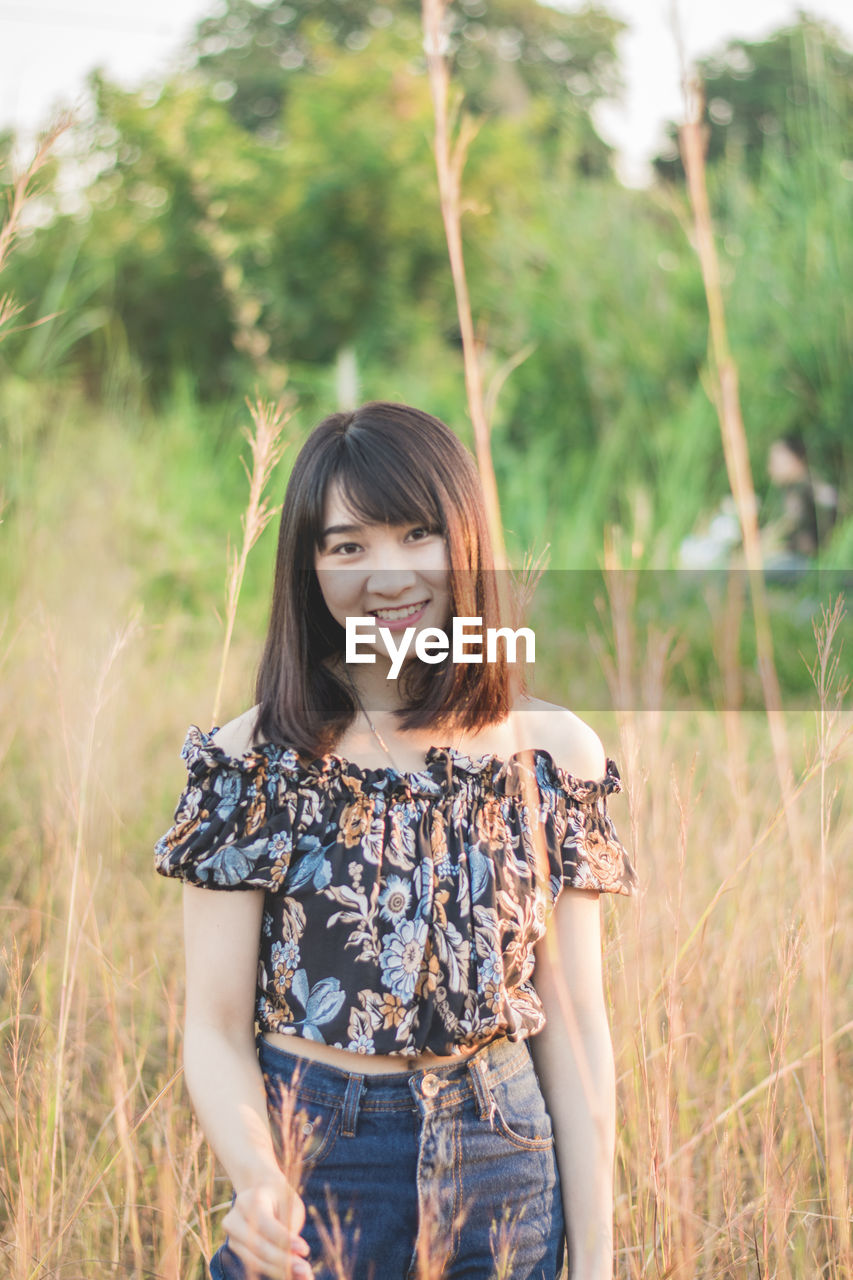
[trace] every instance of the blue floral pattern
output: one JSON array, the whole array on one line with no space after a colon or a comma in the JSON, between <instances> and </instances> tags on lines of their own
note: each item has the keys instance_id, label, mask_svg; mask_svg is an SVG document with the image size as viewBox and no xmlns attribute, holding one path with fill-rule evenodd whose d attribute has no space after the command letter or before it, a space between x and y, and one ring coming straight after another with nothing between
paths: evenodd
<instances>
[{"instance_id":1,"label":"blue floral pattern","mask_svg":"<svg viewBox=\"0 0 853 1280\"><path fill-rule=\"evenodd\" d=\"M300 1036L366 1054L459 1054L501 1034L515 1041L538 1033L546 1019L532 982L534 951L560 893L567 887L630 895L636 891L637 876L607 814L605 797L620 790L619 772L610 759L602 782L583 781L561 769L546 750L517 753L504 763L492 755L476 759L449 748L429 748L423 771L365 770L333 754L305 764L292 748L266 743L239 757L230 756L197 726L190 726L182 751L189 776L170 829L155 845L156 871L201 887L221 890L264 889L255 1013L260 1029Z\"/></svg>"}]
</instances>

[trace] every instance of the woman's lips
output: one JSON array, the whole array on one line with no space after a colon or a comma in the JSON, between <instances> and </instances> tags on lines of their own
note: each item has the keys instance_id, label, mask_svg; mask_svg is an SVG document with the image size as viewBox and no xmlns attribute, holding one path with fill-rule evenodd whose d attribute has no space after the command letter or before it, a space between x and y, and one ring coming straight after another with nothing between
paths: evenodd
<instances>
[{"instance_id":1,"label":"woman's lips","mask_svg":"<svg viewBox=\"0 0 853 1280\"><path fill-rule=\"evenodd\" d=\"M418 602L417 608L412 612L399 617L390 618L381 616L378 611L373 611L373 615L376 619L378 626L386 628L391 631L403 631L407 627L416 625L423 616L429 604L429 601ZM401 608L409 609L413 606L401 606Z\"/></svg>"}]
</instances>

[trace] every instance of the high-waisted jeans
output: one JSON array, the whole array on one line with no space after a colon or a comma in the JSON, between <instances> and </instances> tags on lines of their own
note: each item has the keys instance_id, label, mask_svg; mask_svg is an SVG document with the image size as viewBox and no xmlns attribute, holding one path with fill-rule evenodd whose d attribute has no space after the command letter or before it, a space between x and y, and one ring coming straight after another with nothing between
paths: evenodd
<instances>
[{"instance_id":1,"label":"high-waisted jeans","mask_svg":"<svg viewBox=\"0 0 853 1280\"><path fill-rule=\"evenodd\" d=\"M406 1072L379 1074L352 1073L284 1051L258 1035L258 1048L274 1139L283 1096L292 1097L305 1144L300 1192L308 1214L303 1230L316 1280L440 1280L558 1280L563 1268L565 1228L552 1125L526 1041L494 1040L460 1063ZM212 1280L244 1280L246 1271L226 1241L210 1261ZM344 1264L334 1264L328 1246L338 1219Z\"/></svg>"}]
</instances>

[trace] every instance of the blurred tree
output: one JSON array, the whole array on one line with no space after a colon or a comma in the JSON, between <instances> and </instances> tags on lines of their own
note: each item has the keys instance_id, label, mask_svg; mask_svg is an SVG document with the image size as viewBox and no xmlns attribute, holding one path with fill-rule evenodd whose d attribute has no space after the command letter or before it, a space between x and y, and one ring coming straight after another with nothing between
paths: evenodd
<instances>
[{"instance_id":1,"label":"blurred tree","mask_svg":"<svg viewBox=\"0 0 853 1280\"><path fill-rule=\"evenodd\" d=\"M606 170L610 150L593 128L589 110L600 98L616 96L621 86L614 41L625 25L594 5L569 13L529 0L461 0L449 8L448 48L454 77L465 92L467 109L477 114L496 113L513 115L524 112L533 100L547 101L552 109L542 121L544 134L556 140L566 129L583 137L584 146L576 149L579 166L588 172ZM416 69L422 66L420 0L266 0L226 0L218 14L199 23L195 46L199 64L235 118L246 128L272 139L280 135L282 103L303 74L325 75L336 49L356 52L365 51L380 31L391 27L406 47L406 55Z\"/></svg>"},{"instance_id":2,"label":"blurred tree","mask_svg":"<svg viewBox=\"0 0 853 1280\"><path fill-rule=\"evenodd\" d=\"M192 90L169 83L154 100L149 93L128 93L95 74L91 81L94 103L93 118L76 131L76 154L67 158L73 200L54 194L37 244L25 245L14 267L22 279L21 291L31 298L55 297L61 315L49 328L54 342L67 317L107 307L108 344L128 351L140 367L155 395L169 386L176 369L190 367L207 394L222 394L234 375L234 327L223 288L221 269L204 230L208 217L207 196L196 170L207 154L226 154L245 138L202 87ZM87 386L95 394L107 372L102 335L93 330L78 333L72 356ZM20 369L34 368L33 348L22 339L16 346ZM62 263L73 260L73 272L67 275Z\"/></svg>"},{"instance_id":3,"label":"blurred tree","mask_svg":"<svg viewBox=\"0 0 853 1280\"><path fill-rule=\"evenodd\" d=\"M284 363L328 363L357 340L361 358L394 361L413 331L431 323L453 346L458 339L431 153L432 114L422 54L419 0L393 0L389 8L359 0L297 0L296 5L229 0L222 14L201 24L196 45L199 69L134 94L93 76L94 118L80 133L76 208L56 203L39 254L22 255L26 297L61 297L68 311L86 309L88 324L66 327L64 343L18 354L22 367L36 368L49 350L74 353L92 387L104 362L99 325L137 361L155 395L170 387L176 369L190 369L203 396L217 396L257 376L273 387ZM466 0L452 7L451 50L471 109L493 115L470 155L466 186L471 205L511 220L529 208L544 175L609 174L608 150L594 131L588 108L617 85L614 39L621 25L593 7L571 15L525 0ZM494 224L481 218L471 256L472 285L487 271ZM60 264L74 260L72 277Z\"/></svg>"},{"instance_id":4,"label":"blurred tree","mask_svg":"<svg viewBox=\"0 0 853 1280\"><path fill-rule=\"evenodd\" d=\"M297 22L304 62L287 71L274 114L245 120L235 113L236 89L208 49L203 64L135 94L95 79L95 117L80 129L61 192L42 201L39 235L23 239L3 287L34 303L28 317L61 310L60 320L9 338L0 355L26 377L78 370L91 393L110 397L110 367L117 354L162 398L177 382L210 401L274 382L283 365L297 388L329 405L329 368L342 350L354 348L366 395L420 395L464 424L455 312L435 184L431 109L413 4L367 9L369 28L333 25L366 10L355 2L309 6L302 0L282 29ZM573 557L595 556L601 517L630 523L632 493L643 490L673 539L688 531L705 496L725 486L714 417L700 386L708 326L698 267L678 225L679 192L621 189L606 164L590 178L590 113L563 78L575 63L498 56L501 13L557 25L600 12L562 15L526 0L496 0L477 35L478 0L452 7L468 26L453 46L472 106L490 114L471 147L465 178L465 252L486 371L497 380L526 353L502 391L494 418L501 491L535 494L564 531ZM711 169L710 182L729 297L732 345L743 354L742 389L756 476L760 475L767 443L782 431L800 431L818 468L842 483L853 392L849 338L853 325L849 295L853 185L848 136L827 104L840 100L835 70L826 77L812 60L808 108L795 111L793 125L814 141L785 151L781 134L767 135L756 180L731 148ZM287 16L279 3L244 7L251 20ZM602 33L590 16L590 52ZM469 44L481 60L465 68Z\"/></svg>"},{"instance_id":5,"label":"blurred tree","mask_svg":"<svg viewBox=\"0 0 853 1280\"><path fill-rule=\"evenodd\" d=\"M430 323L454 346L458 337L431 151L432 113L427 80L408 35L393 24L375 29L368 47L351 51L315 22L311 32L313 62L324 72L293 74L276 122L275 138L234 118L216 80L195 73L174 78L155 91L127 92L94 77L95 116L78 143L89 179L79 194L84 205L49 228L49 251L30 263L29 296L43 296L51 287L53 267L74 243L76 279L87 281L86 307L108 306L156 395L171 385L176 369L190 368L204 397L216 396L255 377L274 384L278 367L295 362L330 363L357 340L361 359L395 361L414 329ZM570 180L587 153L585 134L574 128L545 141L554 116L549 101L531 98L524 110L496 114L471 148L465 192L473 209L494 210L515 226L536 203L545 175ZM489 249L498 225L489 217L479 219L470 256L472 287L493 269ZM88 344L93 377L103 357L92 339ZM85 361L85 332L78 357Z\"/></svg>"},{"instance_id":6,"label":"blurred tree","mask_svg":"<svg viewBox=\"0 0 853 1280\"><path fill-rule=\"evenodd\" d=\"M705 89L705 119L708 131L708 163L713 164L726 155L741 156L752 179L758 178L768 148L788 156L814 143L811 125L816 115L824 129L842 138L849 153L853 139L853 55L845 48L839 31L802 13L795 25L780 30L763 41L730 40L722 51L696 64ZM683 180L684 175L678 151L678 125L667 124L668 145L654 161L655 171L668 180Z\"/></svg>"},{"instance_id":7,"label":"blurred tree","mask_svg":"<svg viewBox=\"0 0 853 1280\"><path fill-rule=\"evenodd\" d=\"M78 152L90 180L81 184L73 214L54 199L37 253L24 251L16 267L23 297L55 296L62 262L73 256L76 286L65 285L65 308L106 306L156 395L169 388L177 370L190 369L203 397L219 396L258 377L274 382L278 366L295 361L327 363L356 338L366 354L393 359L419 306L436 318L454 315L430 146L431 109L426 78L407 68L396 35L385 31L368 53L337 52L325 76L302 76L293 85L282 114L285 146L245 130L198 76L171 80L157 94L128 92L94 77L95 118L78 136ZM93 335L78 330L77 360L93 387L104 356ZM20 366L32 366L19 340L16 351ZM490 184L504 179L505 170L485 177Z\"/></svg>"},{"instance_id":8,"label":"blurred tree","mask_svg":"<svg viewBox=\"0 0 853 1280\"><path fill-rule=\"evenodd\" d=\"M268 256L264 294L267 322L282 353L294 360L331 362L342 348L358 340L363 354L393 360L405 339L409 314L421 307L454 314L429 141L431 111L426 81L406 67L398 36L389 30L367 51L337 55L323 77L303 76L293 82L282 112L281 126L286 139L284 180L273 218L265 217Z\"/></svg>"}]
</instances>

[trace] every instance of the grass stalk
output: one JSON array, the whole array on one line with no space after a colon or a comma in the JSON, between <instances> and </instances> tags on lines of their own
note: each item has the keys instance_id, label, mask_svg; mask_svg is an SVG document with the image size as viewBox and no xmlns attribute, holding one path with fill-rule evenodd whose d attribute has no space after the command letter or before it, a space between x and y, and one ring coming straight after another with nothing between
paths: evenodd
<instances>
[{"instance_id":1,"label":"grass stalk","mask_svg":"<svg viewBox=\"0 0 853 1280\"><path fill-rule=\"evenodd\" d=\"M64 113L39 140L34 154L28 165L14 177L7 195L7 214L0 231L0 272L4 267L13 246L20 232L24 211L36 193L36 179L48 162L58 140L71 126L72 120L70 115Z\"/></svg>"},{"instance_id":2,"label":"grass stalk","mask_svg":"<svg viewBox=\"0 0 853 1280\"><path fill-rule=\"evenodd\" d=\"M281 435L293 415L284 409L283 402L274 405L257 398L254 403L247 401L254 429L245 426L243 433L250 446L252 465L251 472L243 458L241 460L249 482L249 499L246 511L240 516L243 535L239 552L229 544L226 595L225 631L212 712L212 724L218 723L225 677L239 600L249 554L268 524L280 511L281 507L270 507L264 491L288 443Z\"/></svg>"},{"instance_id":3,"label":"grass stalk","mask_svg":"<svg viewBox=\"0 0 853 1280\"><path fill-rule=\"evenodd\" d=\"M33 158L12 180L6 197L7 213L0 230L0 272L2 272L21 230L25 210L37 193L37 178L48 162L58 140L72 126L71 114L63 113L57 119L51 128L39 138ZM24 309L10 294L1 294L0 299L0 342L11 333L9 325ZM44 317L35 323L41 323L53 317Z\"/></svg>"},{"instance_id":4,"label":"grass stalk","mask_svg":"<svg viewBox=\"0 0 853 1280\"><path fill-rule=\"evenodd\" d=\"M27 1280L38 1280L43 1273L44 1267L53 1252L60 1248L85 1209L89 1207L95 1193L105 1182L108 1175L124 1153L120 1144L93 1174L79 1195L74 1206L51 1237L46 1248L33 1269L27 1273ZM140 1130L171 1090L173 1086L182 1075L182 1069L175 1072L140 1114L128 1132L128 1138L133 1138Z\"/></svg>"},{"instance_id":5,"label":"grass stalk","mask_svg":"<svg viewBox=\"0 0 853 1280\"><path fill-rule=\"evenodd\" d=\"M726 469L737 512L749 582L759 673L779 783L794 856L801 847L805 832L796 807L793 785L793 768L782 711L781 695L774 657L758 521L758 504L755 492L740 401L738 368L729 346L719 264L708 195L705 153L706 142L702 121L704 97L700 86L684 77L687 117L678 132L692 214L696 250L700 265L709 319L710 394L719 420Z\"/></svg>"},{"instance_id":6,"label":"grass stalk","mask_svg":"<svg viewBox=\"0 0 853 1280\"><path fill-rule=\"evenodd\" d=\"M838 636L846 611L842 596L822 609L821 619L814 624L817 655L811 672L820 701L817 716L817 751L820 785L820 825L818 879L820 1048L821 1109L825 1158L828 1252L834 1260L832 1276L843 1275L837 1263L853 1268L853 1254L851 1250L850 1183L844 1148L845 1125L840 1100L839 1068L831 1032L831 1002L830 979L833 969L833 951L837 933L838 911L837 892L831 892L833 873L828 854L832 808L837 789L830 790L828 768L833 749L833 739L845 697L849 691L849 681L839 674Z\"/></svg>"},{"instance_id":7,"label":"grass stalk","mask_svg":"<svg viewBox=\"0 0 853 1280\"><path fill-rule=\"evenodd\" d=\"M478 130L478 125L466 114L462 114L454 137L454 124L449 107L450 76L446 58L446 20L450 7L447 0L421 0L426 60L434 114L434 148L440 204L462 339L465 381L468 405L473 427L477 460L484 492L489 529L497 570L506 569L507 564L499 500L491 448L489 424L484 395L482 375L473 322L464 256L461 224L462 210L462 176L468 149Z\"/></svg>"},{"instance_id":8,"label":"grass stalk","mask_svg":"<svg viewBox=\"0 0 853 1280\"><path fill-rule=\"evenodd\" d=\"M71 863L71 872L61 973L54 1068L55 1082L50 1149L50 1172L47 1220L49 1237L53 1235L54 1220L57 1209L57 1162L65 1163L64 1132L65 1064L70 1015L75 986L79 952L85 920L91 901L85 911L78 911L78 888L84 872L84 853L97 724L106 700L108 678L117 659L138 631L138 616L134 616L116 635L96 679L91 709L86 724L77 784L73 794L75 826Z\"/></svg>"},{"instance_id":9,"label":"grass stalk","mask_svg":"<svg viewBox=\"0 0 853 1280\"><path fill-rule=\"evenodd\" d=\"M463 209L462 178L468 150L478 131L478 125L461 110L461 101L449 110L450 78L446 55L446 21L451 8L447 0L422 0L422 17L426 62L433 109L434 131L433 143L440 205L462 342L466 396L474 432L475 447L495 565L504 587L508 565L491 444L490 422L499 390L514 369L528 357L533 348L527 345L497 373L486 404L465 265L461 222ZM553 931L548 941L557 982L562 1016L577 1059L583 1088L591 1107L594 1095L593 1082L567 989L563 980ZM542 830L532 830L539 884L547 884L547 857ZM541 570L542 555L536 566L520 579L521 596L529 599ZM522 781L529 812L537 811L534 780L525 777ZM520 600L506 602L509 611L516 612ZM424 1278L419 1264L419 1280L424 1280L431 1264L426 1258Z\"/></svg>"},{"instance_id":10,"label":"grass stalk","mask_svg":"<svg viewBox=\"0 0 853 1280\"><path fill-rule=\"evenodd\" d=\"M776 1087L781 1079L796 1072L823 1053L823 1042L819 1042L793 1061L781 1064L761 1080L741 1095L730 1105L718 1114L705 1121L687 1141L668 1154L664 1163L668 1166L696 1148L707 1136L724 1127L728 1121L744 1110L750 1103L767 1091ZM853 1020L849 1020L831 1032L825 1043L833 1044L847 1037L853 1036Z\"/></svg>"},{"instance_id":11,"label":"grass stalk","mask_svg":"<svg viewBox=\"0 0 853 1280\"><path fill-rule=\"evenodd\" d=\"M246 275L240 263L240 241L238 236L226 229L215 208L216 202L210 192L210 180L195 171L193 175L193 191L203 212L197 224L199 234L217 267L223 296L226 302L232 327L234 348L249 360L261 384L277 393L283 388L287 377L287 369L270 356L271 339L262 322L264 302L247 282Z\"/></svg>"}]
</instances>

